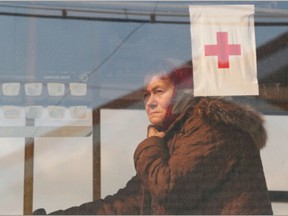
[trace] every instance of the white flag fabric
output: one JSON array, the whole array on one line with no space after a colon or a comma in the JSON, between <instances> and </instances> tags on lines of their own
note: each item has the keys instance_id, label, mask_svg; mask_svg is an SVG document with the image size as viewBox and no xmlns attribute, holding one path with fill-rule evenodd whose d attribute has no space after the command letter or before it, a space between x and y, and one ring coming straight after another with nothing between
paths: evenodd
<instances>
[{"instance_id":1,"label":"white flag fabric","mask_svg":"<svg viewBox=\"0 0 288 216\"><path fill-rule=\"evenodd\" d=\"M191 28L192 54L193 69L194 91L194 96L224 96L247 95L259 95L257 76L256 52L254 22L254 5L190 5L189 7Z\"/></svg>"}]
</instances>

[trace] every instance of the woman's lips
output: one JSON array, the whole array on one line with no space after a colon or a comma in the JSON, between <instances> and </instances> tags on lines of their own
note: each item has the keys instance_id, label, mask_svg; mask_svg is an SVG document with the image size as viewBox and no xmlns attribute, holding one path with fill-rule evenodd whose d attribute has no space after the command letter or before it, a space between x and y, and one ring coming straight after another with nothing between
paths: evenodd
<instances>
[{"instance_id":1,"label":"woman's lips","mask_svg":"<svg viewBox=\"0 0 288 216\"><path fill-rule=\"evenodd\" d=\"M150 112L149 115L150 116L157 114L161 113L160 112L154 111L155 112Z\"/></svg>"}]
</instances>

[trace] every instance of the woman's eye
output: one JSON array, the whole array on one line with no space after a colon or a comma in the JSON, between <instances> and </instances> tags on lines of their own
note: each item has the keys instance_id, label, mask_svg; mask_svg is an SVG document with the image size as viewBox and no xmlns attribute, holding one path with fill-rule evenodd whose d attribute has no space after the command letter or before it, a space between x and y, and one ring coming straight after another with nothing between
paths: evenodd
<instances>
[{"instance_id":1,"label":"woman's eye","mask_svg":"<svg viewBox=\"0 0 288 216\"><path fill-rule=\"evenodd\" d=\"M164 91L162 89L158 89L154 92L157 94L162 94Z\"/></svg>"},{"instance_id":2,"label":"woman's eye","mask_svg":"<svg viewBox=\"0 0 288 216\"><path fill-rule=\"evenodd\" d=\"M144 99L147 99L149 95L148 93L144 93L143 96Z\"/></svg>"}]
</instances>

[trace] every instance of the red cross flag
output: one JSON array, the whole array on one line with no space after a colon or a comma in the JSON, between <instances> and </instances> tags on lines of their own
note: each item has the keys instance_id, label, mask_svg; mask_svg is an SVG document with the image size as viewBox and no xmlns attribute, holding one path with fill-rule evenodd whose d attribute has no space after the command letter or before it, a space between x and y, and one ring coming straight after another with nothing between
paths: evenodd
<instances>
[{"instance_id":1,"label":"red cross flag","mask_svg":"<svg viewBox=\"0 0 288 216\"><path fill-rule=\"evenodd\" d=\"M191 29L192 50L194 89L194 96L218 96L253 95L259 95L257 76L256 55L254 24L254 6L252 5L200 5L189 5Z\"/></svg>"}]
</instances>

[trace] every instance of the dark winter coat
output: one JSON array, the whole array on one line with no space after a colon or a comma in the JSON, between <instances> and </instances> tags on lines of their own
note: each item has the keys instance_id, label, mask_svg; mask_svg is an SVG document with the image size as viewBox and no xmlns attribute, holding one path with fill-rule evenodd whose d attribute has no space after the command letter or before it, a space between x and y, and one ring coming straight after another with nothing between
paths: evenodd
<instances>
[{"instance_id":1,"label":"dark winter coat","mask_svg":"<svg viewBox=\"0 0 288 216\"><path fill-rule=\"evenodd\" d=\"M197 98L188 105L168 129L164 138L154 137L147 138L139 144L135 152L134 158L137 175L130 180L124 189L120 189L116 194L94 202L88 203L62 211L53 212L57 214L188 214L192 215L199 214L256 214L260 215L267 214L272 214L271 204L268 194L259 151L266 143L266 134L261 116L250 109L219 99Z\"/></svg>"}]
</instances>

